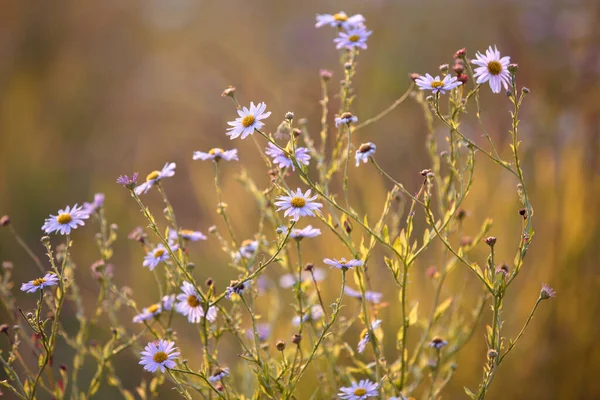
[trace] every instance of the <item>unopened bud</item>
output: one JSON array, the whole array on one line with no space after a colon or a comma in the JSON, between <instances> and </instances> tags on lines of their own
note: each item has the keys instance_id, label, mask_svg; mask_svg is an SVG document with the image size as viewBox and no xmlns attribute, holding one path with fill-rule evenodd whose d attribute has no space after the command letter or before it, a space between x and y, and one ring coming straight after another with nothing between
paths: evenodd
<instances>
[{"instance_id":1,"label":"unopened bud","mask_svg":"<svg viewBox=\"0 0 600 400\"><path fill-rule=\"evenodd\" d=\"M278 340L276 344L276 347L278 351L284 351L286 347L286 343L284 341Z\"/></svg>"},{"instance_id":2,"label":"unopened bud","mask_svg":"<svg viewBox=\"0 0 600 400\"><path fill-rule=\"evenodd\" d=\"M218 233L217 232L217 227L215 225L208 227L208 232L212 234Z\"/></svg>"},{"instance_id":3,"label":"unopened bud","mask_svg":"<svg viewBox=\"0 0 600 400\"><path fill-rule=\"evenodd\" d=\"M331 71L325 69L321 69L320 72L320 76L323 81L328 81L332 78L333 74Z\"/></svg>"},{"instance_id":4,"label":"unopened bud","mask_svg":"<svg viewBox=\"0 0 600 400\"><path fill-rule=\"evenodd\" d=\"M430 173L433 172L429 169L423 169L420 173L421 175L425 177Z\"/></svg>"},{"instance_id":5,"label":"unopened bud","mask_svg":"<svg viewBox=\"0 0 600 400\"><path fill-rule=\"evenodd\" d=\"M457 78L458 81L462 82L463 85L467 83L469 79L467 75L465 74L460 74Z\"/></svg>"},{"instance_id":6,"label":"unopened bud","mask_svg":"<svg viewBox=\"0 0 600 400\"><path fill-rule=\"evenodd\" d=\"M299 345L302 339L302 336L299 334L294 334L292 337L292 342L297 345Z\"/></svg>"},{"instance_id":7,"label":"unopened bud","mask_svg":"<svg viewBox=\"0 0 600 400\"><path fill-rule=\"evenodd\" d=\"M291 120L294 119L294 113L290 111L288 111L285 115L285 119L287 120Z\"/></svg>"},{"instance_id":8,"label":"unopened bud","mask_svg":"<svg viewBox=\"0 0 600 400\"><path fill-rule=\"evenodd\" d=\"M514 63L510 64L509 64L507 68L510 73L514 75L518 70L519 68L518 64Z\"/></svg>"},{"instance_id":9,"label":"unopened bud","mask_svg":"<svg viewBox=\"0 0 600 400\"><path fill-rule=\"evenodd\" d=\"M307 263L304 268L304 270L309 271L313 270L314 268L314 264L312 263Z\"/></svg>"},{"instance_id":10,"label":"unopened bud","mask_svg":"<svg viewBox=\"0 0 600 400\"><path fill-rule=\"evenodd\" d=\"M296 138L300 136L301 136L302 132L300 129L296 128L294 129L293 130L293 134L295 138L296 136Z\"/></svg>"},{"instance_id":11,"label":"unopened bud","mask_svg":"<svg viewBox=\"0 0 600 400\"><path fill-rule=\"evenodd\" d=\"M494 349L490 349L492 350L489 350L488 355L489 358L496 358L498 356L498 352Z\"/></svg>"},{"instance_id":12,"label":"unopened bud","mask_svg":"<svg viewBox=\"0 0 600 400\"><path fill-rule=\"evenodd\" d=\"M523 87L522 90L523 93L526 94L530 93L530 89L526 87Z\"/></svg>"},{"instance_id":13,"label":"unopened bud","mask_svg":"<svg viewBox=\"0 0 600 400\"><path fill-rule=\"evenodd\" d=\"M453 71L458 75L460 76L463 72L464 70L464 66L462 63L456 62L453 67Z\"/></svg>"},{"instance_id":14,"label":"unopened bud","mask_svg":"<svg viewBox=\"0 0 600 400\"><path fill-rule=\"evenodd\" d=\"M420 75L417 73L410 73L409 76L410 79L414 81L416 81L419 77L420 79Z\"/></svg>"},{"instance_id":15,"label":"unopened bud","mask_svg":"<svg viewBox=\"0 0 600 400\"><path fill-rule=\"evenodd\" d=\"M50 237L46 235L42 237L41 240L42 243L47 246L48 245L50 244Z\"/></svg>"},{"instance_id":16,"label":"unopened bud","mask_svg":"<svg viewBox=\"0 0 600 400\"><path fill-rule=\"evenodd\" d=\"M491 236L484 239L485 243L492 247L494 246L498 238Z\"/></svg>"},{"instance_id":17,"label":"unopened bud","mask_svg":"<svg viewBox=\"0 0 600 400\"><path fill-rule=\"evenodd\" d=\"M524 208L523 208L519 210L519 214L525 219L527 219L527 210Z\"/></svg>"},{"instance_id":18,"label":"unopened bud","mask_svg":"<svg viewBox=\"0 0 600 400\"><path fill-rule=\"evenodd\" d=\"M344 220L343 225L345 230L349 235L352 232L353 228L351 222L348 220Z\"/></svg>"},{"instance_id":19,"label":"unopened bud","mask_svg":"<svg viewBox=\"0 0 600 400\"><path fill-rule=\"evenodd\" d=\"M231 86L230 86L222 92L221 96L224 97L228 97L226 96L233 97L234 97L235 91L235 87Z\"/></svg>"},{"instance_id":20,"label":"unopened bud","mask_svg":"<svg viewBox=\"0 0 600 400\"><path fill-rule=\"evenodd\" d=\"M449 64L443 64L439 66L439 70L444 73L448 71L449 67Z\"/></svg>"},{"instance_id":21,"label":"unopened bud","mask_svg":"<svg viewBox=\"0 0 600 400\"><path fill-rule=\"evenodd\" d=\"M346 62L344 65L344 69L348 70L352 69L352 64L353 66L352 62Z\"/></svg>"},{"instance_id":22,"label":"unopened bud","mask_svg":"<svg viewBox=\"0 0 600 400\"><path fill-rule=\"evenodd\" d=\"M457 50L454 55L454 58L459 59L464 59L466 56L466 48L462 48L458 50Z\"/></svg>"},{"instance_id":23,"label":"unopened bud","mask_svg":"<svg viewBox=\"0 0 600 400\"><path fill-rule=\"evenodd\" d=\"M214 283L214 281L209 277L205 282L205 283L207 287L211 287Z\"/></svg>"},{"instance_id":24,"label":"unopened bud","mask_svg":"<svg viewBox=\"0 0 600 400\"><path fill-rule=\"evenodd\" d=\"M8 226L10 224L11 220L11 219L9 215L5 215L0 218L0 226Z\"/></svg>"}]
</instances>

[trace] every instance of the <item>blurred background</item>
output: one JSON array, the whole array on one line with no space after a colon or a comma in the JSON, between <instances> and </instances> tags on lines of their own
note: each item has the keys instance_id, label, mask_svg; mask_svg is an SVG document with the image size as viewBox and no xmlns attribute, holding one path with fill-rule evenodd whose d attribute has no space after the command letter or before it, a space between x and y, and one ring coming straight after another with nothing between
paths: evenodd
<instances>
[{"instance_id":1,"label":"blurred background","mask_svg":"<svg viewBox=\"0 0 600 400\"><path fill-rule=\"evenodd\" d=\"M557 290L557 298L543 303L524 338L499 371L490 391L489 399L533 399L600 398L600 382L596 376L600 363L600 308L598 258L600 243L600 2L593 0L539 0L515 1L441 0L301 1L212 1L170 0L81 2L60 0L45 2L7 1L0 16L0 214L11 214L13 225L41 257L43 249L39 241L43 219L69 203L91 201L95 192L105 192L107 217L121 228L114 261L117 283L131 286L139 305L155 302L152 277L141 267L143 252L126 234L144 221L132 199L115 181L120 174L146 174L172 160L177 163L177 175L164 183L183 226L207 232L209 226L222 223L216 216L212 164L192 160L192 151L238 147L241 161L223 166L224 197L240 238L251 238L256 230L256 203L235 180L243 165L262 188L269 179L252 140L230 142L225 135L226 121L236 118L232 102L219 96L224 88L234 84L241 104L265 101L271 114L265 130L274 132L287 110L307 119L313 137L319 130L319 68L333 69L332 91L342 75L333 42L334 29L314 27L316 13L363 13L372 32L366 51L360 53L355 89L358 96L353 111L363 121L389 105L408 88L408 72L435 73L440 64L451 63L454 51L465 46L469 56L494 44L520 66L518 83L531 89L521 113L521 155L533 207L536 236L521 273L505 302L506 335L515 337L545 281ZM426 127L418 104L409 100L381 121L360 132L357 142L372 141L378 145L377 160L396 178L412 189L419 184L418 171L429 166L424 146ZM467 206L465 233L474 237L486 216L497 221L490 233L498 237L498 259L512 262L520 228L514 180L479 154L476 179ZM474 389L479 382L486 353L482 325L456 361L458 369L443 398L464 398L463 386ZM350 179L357 208L377 214L390 186L369 165L353 170ZM509 103L504 95L493 96L486 86L482 99L485 125L506 159L509 155ZM213 238L190 248L200 281L211 275L222 290L235 273L224 266L228 261ZM87 268L97 257L91 227L76 231L73 257L91 306L97 290ZM0 259L14 261L16 282L30 280L38 271L6 230L0 230ZM425 311L433 288L424 271L440 261L433 246L411 271L410 301L421 300ZM381 315L389 328L387 351L393 356L393 339L400 322L395 288L381 286L390 305ZM126 386L132 390L144 374L131 353L119 365L128 375ZM311 258L346 256L339 246L333 255L328 235L311 243ZM478 294L480 289L465 270L458 270L447 292L463 286ZM474 114L467 116L463 128L468 135L484 145ZM181 323L182 348L197 346L194 330ZM151 192L145 199L158 215L162 207L157 192ZM389 281L384 265L371 266L377 282ZM335 299L338 275L329 281L328 301ZM238 347L223 354L235 368ZM81 373L84 385L94 372L91 365ZM77 324L71 312L64 315L67 326ZM22 307L34 307L34 299L25 296ZM273 335L286 338L290 331L283 327ZM337 99L331 98L331 118L337 108ZM274 310L264 310L270 320L278 317ZM290 313L286 301L277 310ZM481 248L480 262L485 262L485 248ZM490 321L490 312L486 309L483 320Z\"/></svg>"}]
</instances>

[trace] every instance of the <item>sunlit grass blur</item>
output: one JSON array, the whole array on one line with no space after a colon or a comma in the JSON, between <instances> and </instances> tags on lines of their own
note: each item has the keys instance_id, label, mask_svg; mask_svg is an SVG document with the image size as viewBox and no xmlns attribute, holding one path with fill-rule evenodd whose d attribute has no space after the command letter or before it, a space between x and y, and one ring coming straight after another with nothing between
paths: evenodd
<instances>
[{"instance_id":1,"label":"sunlit grass blur","mask_svg":"<svg viewBox=\"0 0 600 400\"><path fill-rule=\"evenodd\" d=\"M595 250L600 246L600 37L598 1L547 0L482 2L474 0L440 1L343 1L318 2L152 0L145 2L8 2L0 17L0 213L11 215L13 225L41 258L44 250L39 241L43 219L68 203L90 201L96 192L106 193L106 217L120 227L113 260L116 281L131 288L139 305L156 300L153 277L141 268L144 251L126 237L129 230L147 224L126 191L114 182L117 176L138 171L143 176L170 161L177 162L177 175L164 184L182 226L206 232L212 224L226 230L216 214L213 165L192 160L192 151L235 147L223 133L236 114L230 101L219 96L228 85L235 85L241 103L265 101L273 114L265 131L274 132L286 111L294 111L297 118L306 118L315 138L320 127L319 68L333 69L335 82L342 78L331 34L314 29L314 14L340 11L364 14L374 32L357 65L355 114L364 121L389 105L407 89L409 72L435 72L440 64L450 62L454 51L465 46L470 56L494 43L519 64L519 82L532 90L521 112L520 150L534 214L536 235L522 271L504 305L508 337L517 335L539 293L541 281L550 284L559 295L539 309L515 353L508 356L488 394L490 399L600 398L600 385L595 375L600 363L599 277ZM512 263L521 228L514 179L478 153L475 183L464 207L468 212L461 233L475 237L485 217L495 220L490 233L498 238L496 259ZM388 116L358 133L356 140L377 142L377 162L412 191L421 184L420 170L430 167L425 147L426 127L419 104L409 100ZM240 239L253 238L258 220L257 204L237 179L245 168L261 188L270 181L253 141L235 141L242 162L222 166L223 198ZM199 283L211 277L221 292L236 275L215 239L189 247ZM477 386L486 354L483 324L457 361L458 368L443 398L463 398L463 386ZM390 185L369 165L351 171L351 196L357 209L378 215ZM388 306L379 316L386 321L385 349L392 351L400 320L397 291L382 260L370 263L372 287L383 292ZM510 154L508 100L485 91L481 98L487 130L506 159ZM80 229L73 236L77 246L73 254L85 299L93 307L96 288L88 268L98 257L89 229ZM421 300L420 309L429 310L433 288L426 269L442 264L436 242L411 271L408 298ZM6 230L0 230L0 259L14 262L16 282L31 280L35 267ZM347 255L329 231L306 250L305 260L319 263L322 258ZM460 270L444 290L476 299L476 279ZM131 390L145 374L129 352L116 367L128 375ZM197 331L183 320L175 323L181 348L193 349ZM273 320L289 313L292 294L258 311ZM245 367L237 361L238 345L232 340L220 353L226 364L237 365L242 375ZM467 115L462 131L479 143L485 143L474 115ZM340 277L332 272L324 283L327 305L335 301ZM156 192L144 198L157 216L164 206ZM110 333L108 320L105 327L92 333L92 339L105 340ZM72 308L62 313L66 326L77 324ZM274 286L282 272L273 264L267 274ZM88 381L94 372L91 365L82 370L82 380ZM23 296L22 307L33 308L35 299ZM484 260L488 249L481 244L479 259ZM185 354L192 364L201 354ZM160 398L177 398L166 390ZM484 320L491 319L486 307Z\"/></svg>"}]
</instances>

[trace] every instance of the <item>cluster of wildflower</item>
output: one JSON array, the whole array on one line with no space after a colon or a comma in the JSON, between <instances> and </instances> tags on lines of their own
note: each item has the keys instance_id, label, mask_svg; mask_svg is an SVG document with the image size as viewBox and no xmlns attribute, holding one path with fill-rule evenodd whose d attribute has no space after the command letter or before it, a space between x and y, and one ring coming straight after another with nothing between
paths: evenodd
<instances>
[{"instance_id":1,"label":"cluster of wildflower","mask_svg":"<svg viewBox=\"0 0 600 400\"><path fill-rule=\"evenodd\" d=\"M80 327L74 347L80 358L89 353L100 359L98 371L86 393L73 393L73 398L88 398L97 392L104 377L119 386L110 358L146 339L139 363L147 372L169 372L168 378L186 398L192 398L187 389L194 388L205 398L241 398L230 379L230 369L221 365L218 341L230 334L240 345L240 356L257 374L255 398L267 393L270 398L298 399L299 383L315 357L324 357L332 379L311 396L355 400L373 397L403 400L420 388L425 373L430 373L430 392L433 396L442 390L449 379L439 379L440 371L450 371L451 358L470 338L478 323L476 319L462 329L451 330L441 322L454 299L435 304L429 319L418 315L417 305L408 310L409 269L415 260L436 239L444 245L442 259L450 259L441 274L447 275L456 263L464 263L485 287L481 308L489 296L494 297L494 326L487 336L489 363L483 371L495 369L521 336L503 349L502 324L497 324L505 292L520 270L533 233L531 222L532 209L525 192L522 171L480 148L457 129L471 96L465 94L469 74L476 79L476 86L468 90L475 94L486 81L494 94L509 88L517 111L521 101L515 99L515 65L490 46L485 54L479 53L469 61L463 48L454 55L453 77L447 65L441 66L442 75L412 76L419 90L433 92L436 101L425 100L412 84L407 91L452 131L447 139L453 148L461 140L470 144L468 154L455 153L449 160L452 173L445 176L434 150L431 155L433 167L421 171L424 182L414 195L382 170L374 160L376 145L369 141L356 147L351 134L377 120L378 116L357 127L358 119L350 110L347 86L341 90L340 109L333 121L337 134L330 160L317 150L313 141L293 126L294 114L289 111L277 130L281 136L266 133L266 121L271 114L263 102L240 108L232 86L222 96L234 98L238 116L223 133L234 141L256 134L267 142L265 150L272 180L264 191L247 183L247 189L261 206L261 226L253 238L240 242L222 201L218 177L221 161L239 161L238 149L193 151L192 160L213 161L219 199L218 209L230 236L225 238L215 225L207 231L218 241L238 276L219 294L218 283L209 278L200 286L187 246L210 239L200 231L180 228L162 181L175 176L176 164L168 161L161 170L151 171L142 184L137 183L138 174L119 176L117 183L127 188L141 210L153 235L138 227L129 236L143 248L142 270L156 278L158 291L153 304L138 310L130 289L116 287L109 263L117 228L108 225L104 213L104 194L96 194L92 202L67 207L46 219L41 230L66 236L66 242L53 249L47 236L43 240L53 271L21 285L22 292L41 294L35 313L25 314L27 324L42 342L38 378L28 379L28 388L17 386L12 361L3 363L12 383L5 383L23 398L35 398L36 386L47 389L40 376L53 357L56 336L71 338L59 318L65 300L79 297L70 256L70 235L89 219L101 221L96 237L101 258L92 268L100 284L99 304L92 317L86 318L79 309ZM472 181L476 148L520 178L520 193L527 219L513 272L494 264L495 236L462 242L458 251L446 239L460 221L458 209ZM378 223L373 225L350 206L348 165L353 156L357 167L371 160L374 168L394 184ZM399 294L401 325L396 336L398 349L395 360L386 360L383 353L381 309L388 306L382 292L372 290L369 267L378 265L378 256L372 251L378 243L387 254L380 264L385 264ZM336 48L341 50L341 63L348 78L352 76L359 49L366 49L371 32L366 28L364 16L342 13L317 15L316 28L328 25L337 29ZM283 340L276 341L277 358L268 351L277 316L266 321L256 305L260 297L279 291L293 293L295 302L284 326L292 330L290 349ZM115 305L109 316L115 322L114 311L124 305L130 309L137 334L124 325L113 328L112 338L105 346L102 355L85 347L89 324L96 323L107 302ZM186 320L200 331L199 345L205 365L201 370L191 369L174 341L178 336L171 323L178 318L184 325ZM302 248L316 243L329 232L339 238L349 259L322 258L332 271L302 263ZM163 230L142 199L152 191L163 197L167 226ZM342 277L339 295L331 305L324 302L320 284L329 274L331 282ZM403 230L395 230L403 211L391 211L390 204L401 194L412 202ZM483 240L491 251L485 271L470 260L472 248ZM427 223L422 240L411 237L419 205ZM341 173L346 206L332 194L331 177ZM451 123L440 109L439 95L453 95ZM407 335L424 326L417 350L409 356ZM439 217L431 210L432 194L437 187L444 191ZM54 312L50 337L40 314L45 302ZM340 318L346 302L359 303L357 316ZM495 374L485 373L477 398L483 398ZM555 296L553 288L543 284L537 303ZM342 356L346 353L370 361L356 360L357 367L345 367ZM308 187L291 190L286 179L289 175L299 179ZM355 243L354 225L364 232L360 243ZM295 225L309 218L324 229L308 224L301 228ZM320 179L313 179L309 166L312 159ZM358 356L343 336L351 334ZM144 398L157 397L156 387L148 395L141 390ZM347 276L353 276L356 290L346 283ZM268 276L278 273L279 288ZM358 321L362 333L348 328ZM322 80L328 82L332 74L322 71ZM511 133L517 143L517 120ZM326 128L322 133L324 150L328 132ZM445 279L438 279L438 294ZM276 272L276 265L283 267L284 274ZM356 380L357 373L370 379ZM1 226L11 222L3 217Z\"/></svg>"}]
</instances>

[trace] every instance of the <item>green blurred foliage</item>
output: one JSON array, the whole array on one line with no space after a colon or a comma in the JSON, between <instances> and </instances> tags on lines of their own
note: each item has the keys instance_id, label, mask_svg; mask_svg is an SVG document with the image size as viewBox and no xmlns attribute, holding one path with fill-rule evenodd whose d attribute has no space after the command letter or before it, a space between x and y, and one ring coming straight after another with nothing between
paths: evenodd
<instances>
[{"instance_id":1,"label":"green blurred foliage","mask_svg":"<svg viewBox=\"0 0 600 400\"><path fill-rule=\"evenodd\" d=\"M236 116L231 102L218 96L229 85L236 86L240 102L265 101L272 114L266 129L273 132L286 111L292 110L317 132L320 117L318 72L321 67L334 70L334 81L340 77L331 29L314 29L314 14L334 12L363 13L374 32L359 60L354 111L363 121L387 106L408 87L408 72L433 73L461 46L471 55L493 43L520 65L518 81L532 90L522 110L521 137L524 168L535 213L536 236L523 269L504 306L507 334L514 338L536 298L542 281L557 289L558 298L544 303L517 349L505 362L492 386L489 399L533 399L600 398L600 385L595 375L600 363L599 275L596 251L600 246L600 78L600 2L589 0L480 1L476 0L338 1L214 1L170 0L82 2L61 0L51 2L5 1L0 23L0 212L10 213L15 227L42 257L42 247L38 242L44 218L65 205L90 200L95 192L105 192L108 217L121 228L114 261L119 283L131 286L140 305L154 301L153 278L141 266L143 250L126 239L127 232L145 222L126 192L114 182L118 175L138 171L143 175L169 161L178 162L177 175L164 184L185 227L206 231L211 224L221 225L215 213L216 200L210 163L191 162L192 150L239 147L241 162L224 167L224 196L240 236L252 237L256 225L254 201L234 178L244 166L262 187L269 179L251 140L230 142L224 134L227 122ZM361 132L356 140L377 142L379 164L409 188L418 187L420 170L429 166L424 147L425 124L418 106L410 101L378 123ZM511 262L520 230L515 181L480 155L463 234L475 236L484 217L494 218L493 235L498 237L497 258ZM458 370L443 398L463 398L463 386L476 387L486 355L482 326L457 360ZM377 213L389 186L369 165L353 170L350 179L356 208ZM226 259L213 239L192 248L198 278L214 277L221 291L234 273L225 268ZM508 152L508 100L490 94L482 97L485 125L505 156ZM89 228L76 231L73 255L91 306L96 288L87 268L97 257ZM432 247L412 271L410 296L426 310L433 287L424 271L440 263L438 247ZM0 232L0 259L14 261L17 282L29 280L36 270L5 229ZM390 305L382 314L385 329L399 327L395 288L385 284L387 271L381 261L370 268L376 285ZM130 352L119 366L127 376L126 387L133 388L142 377L149 379ZM446 291L464 290L466 298L478 284L462 269ZM310 248L310 257L341 256L325 237ZM181 322L179 346L194 349L195 330ZM463 131L482 144L481 131L473 116L468 116ZM236 366L236 344L221 350L225 360ZM283 299L278 307L263 308L264 315L274 318L288 306ZM163 208L156 193L146 196L156 213ZM329 300L334 299L338 276L327 282ZM386 351L393 351L394 331L388 331ZM65 311L65 323L75 328L76 318ZM92 365L81 374L84 382L91 379ZM107 338L107 328L94 334L97 341ZM23 297L23 308L32 307L34 299ZM276 281L279 271L270 271L269 276ZM57 354L54 368L63 361ZM164 398L177 398L166 390Z\"/></svg>"}]
</instances>

